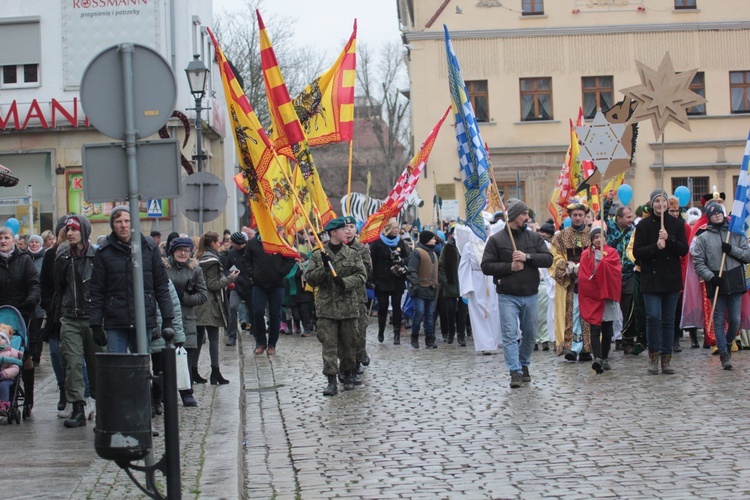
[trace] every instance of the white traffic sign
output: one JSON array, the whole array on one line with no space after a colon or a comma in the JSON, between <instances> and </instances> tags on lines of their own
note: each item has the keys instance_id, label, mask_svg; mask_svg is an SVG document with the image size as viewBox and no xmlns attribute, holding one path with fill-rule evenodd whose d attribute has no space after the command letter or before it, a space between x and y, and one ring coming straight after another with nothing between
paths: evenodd
<instances>
[{"instance_id":1,"label":"white traffic sign","mask_svg":"<svg viewBox=\"0 0 750 500\"><path fill-rule=\"evenodd\" d=\"M16 206L29 205L30 201L29 197L11 197L7 198L0 198L0 207L11 207Z\"/></svg>"},{"instance_id":2,"label":"white traffic sign","mask_svg":"<svg viewBox=\"0 0 750 500\"><path fill-rule=\"evenodd\" d=\"M147 213L148 217L162 217L163 215L162 209L161 200L157 199L151 199L148 203L148 211Z\"/></svg>"}]
</instances>

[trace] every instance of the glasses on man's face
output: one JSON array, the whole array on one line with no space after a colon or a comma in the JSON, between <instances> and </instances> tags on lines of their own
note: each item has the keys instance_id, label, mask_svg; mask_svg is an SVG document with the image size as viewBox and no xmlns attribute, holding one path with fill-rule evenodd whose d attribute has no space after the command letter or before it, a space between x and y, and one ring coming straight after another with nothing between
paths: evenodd
<instances>
[{"instance_id":1,"label":"glasses on man's face","mask_svg":"<svg viewBox=\"0 0 750 500\"><path fill-rule=\"evenodd\" d=\"M675 216L679 216L680 214L680 210L678 209L671 209L667 211L669 214Z\"/></svg>"},{"instance_id":2,"label":"glasses on man's face","mask_svg":"<svg viewBox=\"0 0 750 500\"><path fill-rule=\"evenodd\" d=\"M190 249L186 247L180 247L176 249L175 248L174 253L184 254L188 254L190 253Z\"/></svg>"}]
</instances>

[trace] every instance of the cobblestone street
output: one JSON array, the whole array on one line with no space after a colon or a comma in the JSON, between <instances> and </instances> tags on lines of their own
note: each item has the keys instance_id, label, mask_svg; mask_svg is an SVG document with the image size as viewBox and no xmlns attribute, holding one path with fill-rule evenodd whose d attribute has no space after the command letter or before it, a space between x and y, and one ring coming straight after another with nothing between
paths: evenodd
<instances>
[{"instance_id":1,"label":"cobblestone street","mask_svg":"<svg viewBox=\"0 0 750 500\"><path fill-rule=\"evenodd\" d=\"M363 377L363 385L333 397L322 397L321 348L315 337L281 336L276 357L252 355L253 342L244 334L239 351L222 346L222 372L233 382L227 386L195 386L199 408L179 408L183 498L468 498L738 498L750 495L750 407L742 381L748 377L750 352L735 353L733 372L721 371L718 357L703 349L687 349L673 358L676 376L647 376L645 358L611 353L613 371L597 376L587 363L568 363L549 352L535 351L531 367L532 383L511 391L501 354L486 356L474 352L471 341L465 349L439 341L436 351L377 343L375 318L370 323L368 350L372 360ZM80 429L64 429L54 407L58 396L46 355L38 372L37 397L33 418L18 425L0 426L5 450L12 450L0 471L0 488L6 498L145 498L119 467L96 457L93 447L93 422ZM156 419L155 457L163 455L163 419ZM157 475L163 492L164 479Z\"/></svg>"}]
</instances>

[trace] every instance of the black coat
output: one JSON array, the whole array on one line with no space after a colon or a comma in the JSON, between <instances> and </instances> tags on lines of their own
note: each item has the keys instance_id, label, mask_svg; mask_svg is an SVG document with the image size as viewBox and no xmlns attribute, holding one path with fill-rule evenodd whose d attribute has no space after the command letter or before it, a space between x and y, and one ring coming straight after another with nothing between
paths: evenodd
<instances>
[{"instance_id":1,"label":"black coat","mask_svg":"<svg viewBox=\"0 0 750 500\"><path fill-rule=\"evenodd\" d=\"M665 214L664 223L668 236L664 250L659 250L657 246L658 235L661 228L661 221L659 217L653 215L641 220L636 228L633 253L640 267L640 289L642 293L662 293L677 292L682 289L682 273L680 257L685 256L688 251L688 246L683 222L672 216Z\"/></svg>"},{"instance_id":2,"label":"black coat","mask_svg":"<svg viewBox=\"0 0 750 500\"><path fill-rule=\"evenodd\" d=\"M390 270L394 263L392 256L392 249L379 239L370 244L370 252L373 266L372 277L376 292L402 292L406 289L405 281L407 276L397 276ZM409 251L405 242L400 238L396 248L399 248L403 266L407 265L409 257Z\"/></svg>"},{"instance_id":3,"label":"black coat","mask_svg":"<svg viewBox=\"0 0 750 500\"><path fill-rule=\"evenodd\" d=\"M234 266L240 271L240 273L235 282L235 290L240 296L244 297L250 295L252 292L252 285L253 283L244 261L244 248L240 249L230 249L226 254L223 261L224 271L227 273L231 272L231 268Z\"/></svg>"},{"instance_id":4,"label":"black coat","mask_svg":"<svg viewBox=\"0 0 750 500\"><path fill-rule=\"evenodd\" d=\"M529 231L525 229L513 230L513 238L517 249L529 255L532 259L524 262L524 268L520 271L512 272L512 263L513 245L507 226L489 238L486 244L481 264L482 273L493 277L497 293L518 296L529 296L537 294L540 280L539 269L548 268L553 264L553 258L544 241L538 233Z\"/></svg>"},{"instance_id":5,"label":"black coat","mask_svg":"<svg viewBox=\"0 0 750 500\"><path fill-rule=\"evenodd\" d=\"M269 254L264 251L261 241L257 237L250 239L245 248L244 261L246 272L252 280L254 286L259 286L262 288L281 288L285 286L284 280L286 276L291 270L295 263L295 259L283 257L281 254Z\"/></svg>"},{"instance_id":6,"label":"black coat","mask_svg":"<svg viewBox=\"0 0 750 500\"><path fill-rule=\"evenodd\" d=\"M36 305L40 302L41 290L38 274L30 256L15 249L9 260L0 258L0 305L10 305L17 308L27 322L33 316Z\"/></svg>"},{"instance_id":7,"label":"black coat","mask_svg":"<svg viewBox=\"0 0 750 500\"><path fill-rule=\"evenodd\" d=\"M91 326L102 326L106 329L135 329L135 310L132 265L130 255L130 247L119 242L113 232L100 247L96 253L90 288L91 299L89 320ZM153 240L141 235L141 239L146 318L146 326L150 331L157 326L157 303L163 319L175 319L168 283L168 279L159 249Z\"/></svg>"}]
</instances>

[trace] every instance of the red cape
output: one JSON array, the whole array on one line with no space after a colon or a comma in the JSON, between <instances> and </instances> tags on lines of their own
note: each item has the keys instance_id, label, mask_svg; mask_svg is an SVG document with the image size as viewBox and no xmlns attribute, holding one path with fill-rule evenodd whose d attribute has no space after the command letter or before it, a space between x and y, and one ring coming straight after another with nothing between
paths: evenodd
<instances>
[{"instance_id":1,"label":"red cape","mask_svg":"<svg viewBox=\"0 0 750 500\"><path fill-rule=\"evenodd\" d=\"M596 266L596 271L594 275L594 254L591 247L584 250L581 257L578 274L579 308L581 317L590 324L601 325L605 300L613 300L619 302L621 298L622 269L619 254L614 248L604 245L604 258Z\"/></svg>"}]
</instances>

